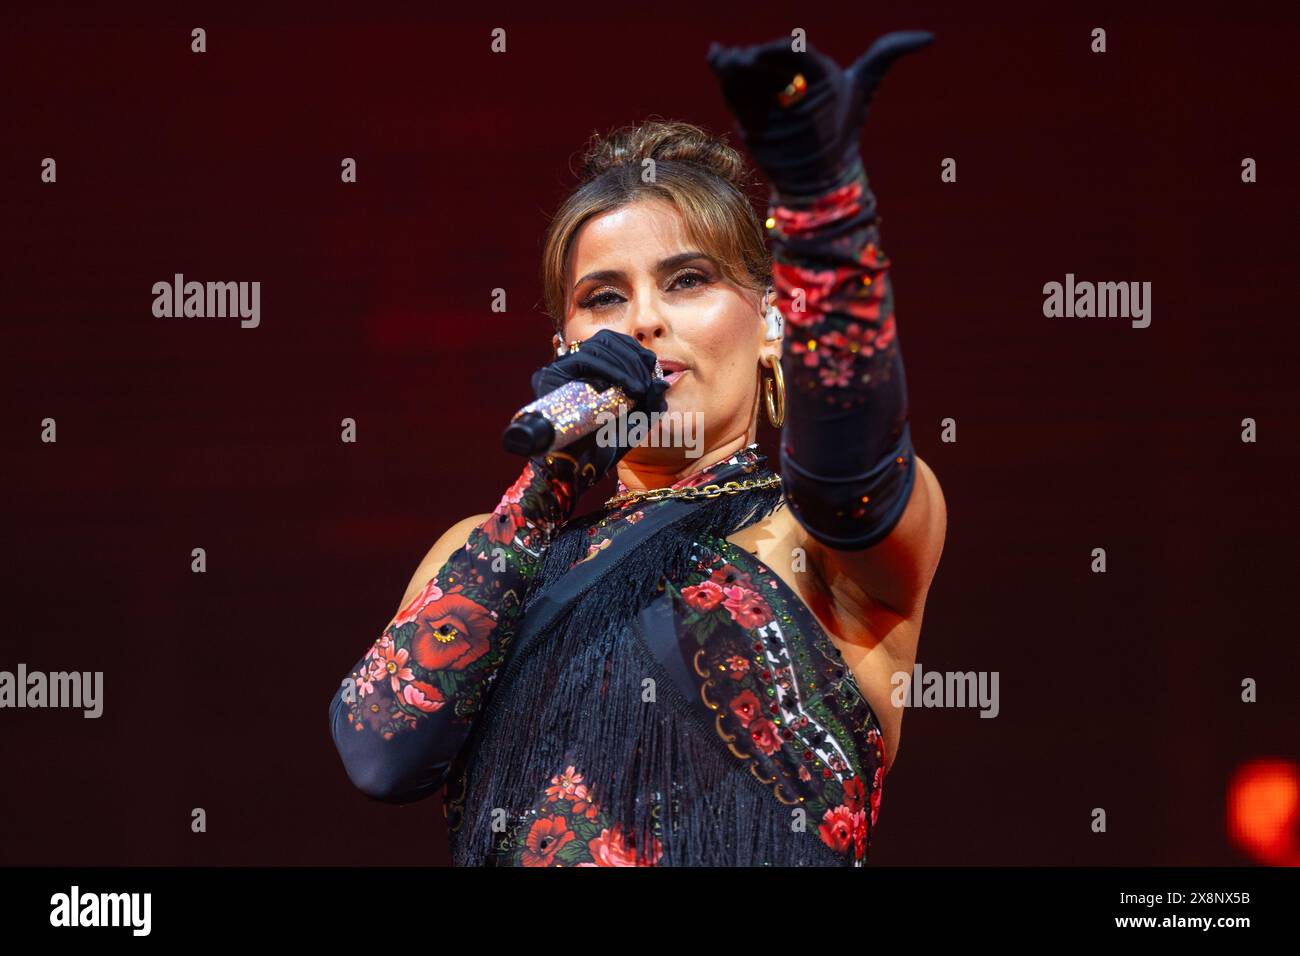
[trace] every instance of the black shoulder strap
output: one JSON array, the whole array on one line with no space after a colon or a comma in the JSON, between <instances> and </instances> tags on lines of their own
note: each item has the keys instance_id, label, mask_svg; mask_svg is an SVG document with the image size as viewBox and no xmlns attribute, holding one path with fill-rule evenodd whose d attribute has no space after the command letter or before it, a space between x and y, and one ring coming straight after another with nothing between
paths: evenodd
<instances>
[{"instance_id":1,"label":"black shoulder strap","mask_svg":"<svg viewBox=\"0 0 1300 956\"><path fill-rule=\"evenodd\" d=\"M539 645L538 639L557 617L594 587L632 552L649 538L701 506L701 502L677 498L669 498L655 503L654 507L646 509L644 517L612 537L609 546L601 552L599 559L580 562L535 596L527 605L520 628L511 642L503 668L503 678L520 665Z\"/></svg>"}]
</instances>

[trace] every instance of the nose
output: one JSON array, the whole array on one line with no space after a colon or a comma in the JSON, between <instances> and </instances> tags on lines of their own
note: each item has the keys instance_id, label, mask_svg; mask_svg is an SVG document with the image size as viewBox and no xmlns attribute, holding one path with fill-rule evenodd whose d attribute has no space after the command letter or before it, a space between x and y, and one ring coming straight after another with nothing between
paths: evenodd
<instances>
[{"instance_id":1,"label":"nose","mask_svg":"<svg viewBox=\"0 0 1300 956\"><path fill-rule=\"evenodd\" d=\"M642 347L653 348L651 343L668 335L668 328L657 309L650 305L642 304L628 310L630 326L627 333L633 336Z\"/></svg>"}]
</instances>

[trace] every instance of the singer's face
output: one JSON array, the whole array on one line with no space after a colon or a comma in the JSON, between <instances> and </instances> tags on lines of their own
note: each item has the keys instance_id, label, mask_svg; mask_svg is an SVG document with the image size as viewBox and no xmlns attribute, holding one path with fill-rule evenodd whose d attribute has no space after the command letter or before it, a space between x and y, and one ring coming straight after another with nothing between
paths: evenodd
<instances>
[{"instance_id":1,"label":"singer's face","mask_svg":"<svg viewBox=\"0 0 1300 956\"><path fill-rule=\"evenodd\" d=\"M692 419L677 426L679 436L692 424L703 427L703 451L719 447L749 432L753 441L760 356L780 353L775 343L765 343L762 294L727 281L716 263L691 243L679 213L670 203L646 199L594 217L583 225L571 248L568 273L569 299L564 341L585 340L605 327L629 335L658 355L663 365L679 361L685 370L669 377L668 410ZM667 460L682 457L683 448L652 448L649 440L629 455Z\"/></svg>"}]
</instances>

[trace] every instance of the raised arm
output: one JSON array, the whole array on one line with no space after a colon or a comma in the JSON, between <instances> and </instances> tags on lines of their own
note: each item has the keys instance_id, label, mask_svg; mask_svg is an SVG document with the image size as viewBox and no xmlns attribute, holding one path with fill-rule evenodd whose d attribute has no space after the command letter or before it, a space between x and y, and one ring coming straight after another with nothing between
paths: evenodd
<instances>
[{"instance_id":1,"label":"raised arm","mask_svg":"<svg viewBox=\"0 0 1300 956\"><path fill-rule=\"evenodd\" d=\"M786 386L786 417L780 451L782 476L790 508L825 580L848 575L873 599L906 616L918 608L937 562L945 524L943 500L932 472L914 456L908 422L908 403L888 259L881 245L876 203L863 168L858 141L866 110L884 73L897 58L931 42L929 33L907 31L882 37L846 71L813 48L795 53L785 39L758 47L711 50L710 58L749 150L773 187L769 213L777 304L788 320L781 362Z\"/></svg>"}]
</instances>

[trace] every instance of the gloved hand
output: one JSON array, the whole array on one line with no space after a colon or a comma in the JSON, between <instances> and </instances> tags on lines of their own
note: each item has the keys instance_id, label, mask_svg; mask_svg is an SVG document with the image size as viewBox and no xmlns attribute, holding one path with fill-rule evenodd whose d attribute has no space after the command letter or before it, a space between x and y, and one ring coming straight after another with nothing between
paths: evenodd
<instances>
[{"instance_id":1,"label":"gloved hand","mask_svg":"<svg viewBox=\"0 0 1300 956\"><path fill-rule=\"evenodd\" d=\"M777 192L789 196L812 196L838 186L840 176L857 156L862 124L880 81L896 59L930 44L935 37L927 31L897 31L882 36L847 69L841 69L835 61L808 44L805 52L793 52L791 38L783 37L758 46L726 47L714 42L706 56L718 79L741 136L751 156ZM799 73L806 79L806 91L783 106L784 93Z\"/></svg>"},{"instance_id":2,"label":"gloved hand","mask_svg":"<svg viewBox=\"0 0 1300 956\"><path fill-rule=\"evenodd\" d=\"M664 395L670 384L664 379L655 377L656 353L642 346L631 336L608 329L602 329L581 343L579 350L569 352L535 372L531 379L535 398L573 381L582 380L600 391L615 385L627 395L633 411L662 413L668 408ZM551 471L572 484L572 499L566 503L566 513L571 515L578 496L599 482L631 449L614 445L600 446L598 430L549 455L552 460ZM540 456L533 461L543 461L549 456Z\"/></svg>"}]
</instances>

